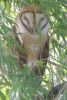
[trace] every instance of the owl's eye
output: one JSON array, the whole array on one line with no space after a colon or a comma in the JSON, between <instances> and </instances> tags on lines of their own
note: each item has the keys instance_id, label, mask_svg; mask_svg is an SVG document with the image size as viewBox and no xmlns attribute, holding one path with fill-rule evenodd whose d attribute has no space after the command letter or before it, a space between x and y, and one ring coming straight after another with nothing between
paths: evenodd
<instances>
[{"instance_id":1,"label":"owl's eye","mask_svg":"<svg viewBox=\"0 0 67 100\"><path fill-rule=\"evenodd\" d=\"M30 24L30 23L28 19L26 19L28 18L24 16L24 20L20 17L21 22L22 24L25 28L25 30L26 28L29 33L30 31L30 26L29 28Z\"/></svg>"},{"instance_id":2,"label":"owl's eye","mask_svg":"<svg viewBox=\"0 0 67 100\"><path fill-rule=\"evenodd\" d=\"M41 17L40 21L39 22L40 26L41 24L41 30L42 30L47 26L48 22L44 17Z\"/></svg>"},{"instance_id":3,"label":"owl's eye","mask_svg":"<svg viewBox=\"0 0 67 100\"><path fill-rule=\"evenodd\" d=\"M44 20L44 16L43 18L42 16L39 22L39 24Z\"/></svg>"}]
</instances>

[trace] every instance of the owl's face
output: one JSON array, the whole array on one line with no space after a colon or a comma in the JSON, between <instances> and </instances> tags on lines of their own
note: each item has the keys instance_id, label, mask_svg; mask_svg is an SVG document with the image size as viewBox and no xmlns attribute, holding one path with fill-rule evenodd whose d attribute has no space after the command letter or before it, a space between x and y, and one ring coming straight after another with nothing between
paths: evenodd
<instances>
[{"instance_id":1,"label":"owl's face","mask_svg":"<svg viewBox=\"0 0 67 100\"><path fill-rule=\"evenodd\" d=\"M46 17L41 13L36 13L38 12L34 13L30 12L25 12L24 15L23 13L19 19L17 16L16 23L18 27L17 28L17 33L21 32L22 33L26 33L34 35L37 34L42 34L46 35L48 31L50 24L49 26L49 22L48 22Z\"/></svg>"}]
</instances>

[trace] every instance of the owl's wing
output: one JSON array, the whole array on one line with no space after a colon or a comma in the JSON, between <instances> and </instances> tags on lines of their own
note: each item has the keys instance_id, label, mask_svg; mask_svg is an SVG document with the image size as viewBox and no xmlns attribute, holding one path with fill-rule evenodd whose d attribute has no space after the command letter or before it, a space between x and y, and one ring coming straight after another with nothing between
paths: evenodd
<instances>
[{"instance_id":1,"label":"owl's wing","mask_svg":"<svg viewBox=\"0 0 67 100\"><path fill-rule=\"evenodd\" d=\"M14 25L13 27L13 34L12 34L15 41L15 42L12 48L12 51L16 57L19 64L21 68L23 67L23 63L26 63L27 61L27 56L25 52L24 51L24 43L23 45L24 42L21 43L20 38L19 40L18 34L22 34L21 33L17 33L16 31L16 27ZM22 39L22 41L23 41L23 40Z\"/></svg>"},{"instance_id":2,"label":"owl's wing","mask_svg":"<svg viewBox=\"0 0 67 100\"><path fill-rule=\"evenodd\" d=\"M49 35L48 38L43 47L42 49L41 47L41 51L40 51L38 59L43 61L44 62L44 66L40 68L40 74L43 75L45 70L48 58L49 54Z\"/></svg>"},{"instance_id":3,"label":"owl's wing","mask_svg":"<svg viewBox=\"0 0 67 100\"><path fill-rule=\"evenodd\" d=\"M44 60L46 65L49 54L49 37L48 35L47 40L44 45L43 48L42 47L39 55L39 59L41 60L42 58L43 62Z\"/></svg>"}]
</instances>

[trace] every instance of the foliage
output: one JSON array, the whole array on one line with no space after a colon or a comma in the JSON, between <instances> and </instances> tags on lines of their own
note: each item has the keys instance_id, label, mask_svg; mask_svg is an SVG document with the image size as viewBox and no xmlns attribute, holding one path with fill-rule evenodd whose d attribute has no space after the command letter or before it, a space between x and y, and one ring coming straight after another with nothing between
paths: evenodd
<instances>
[{"instance_id":1,"label":"foliage","mask_svg":"<svg viewBox=\"0 0 67 100\"><path fill-rule=\"evenodd\" d=\"M41 99L42 100L46 99L46 96L51 87L56 83L57 84L67 81L66 77L67 75L67 1L65 0L0 0L0 100L32 100L32 96L34 99L34 95L37 99L37 95L36 97L37 94ZM32 75L29 71L27 67L23 70L20 69L17 63L16 58L17 57L13 56L12 57L11 48L15 41L11 39L10 35L11 29L14 23L14 21L18 11L24 6L31 5L29 4L39 5L45 15L46 12L46 14L51 26L50 33L50 50L48 62L47 66L46 71L43 77L39 78L34 75L34 74ZM66 97L67 92L65 92L62 100L66 100L67 95ZM55 83L55 79L56 77L56 81Z\"/></svg>"}]
</instances>

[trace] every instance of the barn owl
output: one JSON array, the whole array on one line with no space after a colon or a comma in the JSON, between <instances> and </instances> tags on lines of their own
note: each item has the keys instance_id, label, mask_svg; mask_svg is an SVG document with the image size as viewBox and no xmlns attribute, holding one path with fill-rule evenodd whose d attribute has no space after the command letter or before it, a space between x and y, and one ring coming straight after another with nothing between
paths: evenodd
<instances>
[{"instance_id":1,"label":"barn owl","mask_svg":"<svg viewBox=\"0 0 67 100\"><path fill-rule=\"evenodd\" d=\"M17 57L18 55L18 62L19 62L21 67L23 67L25 63L28 66L30 70L31 71L38 75L43 75L45 67L44 69L44 67L42 68L38 67L37 62L38 61L42 60L46 63L43 64L46 64L49 53L49 36L48 32L50 25L47 18L42 12L39 8L40 7L34 6L26 6L25 8L24 6L18 14L15 20L15 24L13 29L13 33L15 36L16 42L20 45L21 49L17 48L15 45L14 50L14 51L16 55Z\"/></svg>"}]
</instances>

